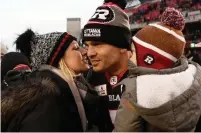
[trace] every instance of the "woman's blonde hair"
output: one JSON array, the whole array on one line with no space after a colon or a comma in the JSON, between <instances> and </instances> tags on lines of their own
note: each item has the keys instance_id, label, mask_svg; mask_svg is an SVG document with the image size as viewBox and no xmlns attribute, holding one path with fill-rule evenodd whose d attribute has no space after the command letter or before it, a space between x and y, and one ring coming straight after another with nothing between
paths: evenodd
<instances>
[{"instance_id":1,"label":"woman's blonde hair","mask_svg":"<svg viewBox=\"0 0 201 133\"><path fill-rule=\"evenodd\" d=\"M63 59L63 57L59 62L59 67L63 73L66 79L67 78L69 80L73 80L74 75L75 77L75 72L68 67Z\"/></svg>"}]
</instances>

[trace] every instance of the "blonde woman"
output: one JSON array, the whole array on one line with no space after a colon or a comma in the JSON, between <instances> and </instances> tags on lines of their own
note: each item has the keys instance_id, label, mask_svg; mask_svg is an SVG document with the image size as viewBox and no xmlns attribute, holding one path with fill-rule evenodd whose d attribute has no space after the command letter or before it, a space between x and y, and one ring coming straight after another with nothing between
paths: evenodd
<instances>
[{"instance_id":1,"label":"blonde woman","mask_svg":"<svg viewBox=\"0 0 201 133\"><path fill-rule=\"evenodd\" d=\"M16 41L16 48L28 57L32 68L34 71L24 79L14 86L9 86L9 88L6 96L2 98L2 130L12 132L10 131L21 132L25 131L28 132L72 132L74 131L79 132L87 130L87 121L84 107L81 98L86 96L86 90L89 88L83 79L81 73L89 69L86 53L84 49L80 48L74 37L67 33L56 32L40 35L35 33L29 29L18 37Z\"/></svg>"}]
</instances>

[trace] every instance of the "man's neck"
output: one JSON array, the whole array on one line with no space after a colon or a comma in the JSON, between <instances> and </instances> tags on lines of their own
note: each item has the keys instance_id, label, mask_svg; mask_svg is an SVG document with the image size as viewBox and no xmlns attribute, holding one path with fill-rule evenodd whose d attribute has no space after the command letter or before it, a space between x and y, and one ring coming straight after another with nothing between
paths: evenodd
<instances>
[{"instance_id":1,"label":"man's neck","mask_svg":"<svg viewBox=\"0 0 201 133\"><path fill-rule=\"evenodd\" d=\"M120 63L120 65L119 66L115 68L116 67L112 67L110 71L108 71L108 74L111 76L115 76L119 75L123 72L127 71L128 69L128 62L126 63Z\"/></svg>"}]
</instances>

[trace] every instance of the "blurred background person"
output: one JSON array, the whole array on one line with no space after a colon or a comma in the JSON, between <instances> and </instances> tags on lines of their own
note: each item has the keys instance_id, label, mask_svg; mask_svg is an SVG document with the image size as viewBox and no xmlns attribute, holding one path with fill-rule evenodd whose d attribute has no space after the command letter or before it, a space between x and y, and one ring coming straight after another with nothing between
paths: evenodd
<instances>
[{"instance_id":1,"label":"blurred background person","mask_svg":"<svg viewBox=\"0 0 201 133\"><path fill-rule=\"evenodd\" d=\"M8 85L10 83L13 81L20 79L23 74L31 72L30 64L26 56L21 53L17 52L10 52L6 54L2 57L1 66L1 90L4 90Z\"/></svg>"},{"instance_id":2,"label":"blurred background person","mask_svg":"<svg viewBox=\"0 0 201 133\"><path fill-rule=\"evenodd\" d=\"M8 49L6 45L2 43L1 44L1 59L8 51Z\"/></svg>"}]
</instances>

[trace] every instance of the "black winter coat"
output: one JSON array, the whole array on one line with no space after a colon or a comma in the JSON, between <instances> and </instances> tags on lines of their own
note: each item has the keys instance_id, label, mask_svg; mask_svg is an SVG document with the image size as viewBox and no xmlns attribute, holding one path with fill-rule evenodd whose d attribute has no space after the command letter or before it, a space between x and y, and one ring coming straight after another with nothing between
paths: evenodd
<instances>
[{"instance_id":1,"label":"black winter coat","mask_svg":"<svg viewBox=\"0 0 201 133\"><path fill-rule=\"evenodd\" d=\"M14 83L9 85L5 90L4 88L1 98L1 131L4 132L81 132L83 131L81 122L77 107L74 98L70 89L68 83L59 76L52 72L48 70L41 71L36 71L29 74L23 80L19 80Z\"/></svg>"}]
</instances>

